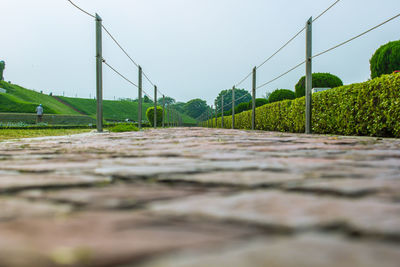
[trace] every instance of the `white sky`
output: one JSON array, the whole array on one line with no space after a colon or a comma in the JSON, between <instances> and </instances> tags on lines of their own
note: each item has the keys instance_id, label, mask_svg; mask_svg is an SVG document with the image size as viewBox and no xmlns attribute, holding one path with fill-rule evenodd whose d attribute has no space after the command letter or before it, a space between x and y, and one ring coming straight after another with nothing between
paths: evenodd
<instances>
[{"instance_id":1,"label":"white sky","mask_svg":"<svg viewBox=\"0 0 400 267\"><path fill-rule=\"evenodd\" d=\"M263 0L74 0L77 4L91 13L99 12L106 26L165 94L185 102L194 98L203 98L211 105L220 90L230 88L275 51L301 28L310 16L316 16L334 2L334 0L283 0L277 1ZM0 18L0 59L6 61L5 79L29 88L66 96L93 97L95 92L95 21L74 8L65 0L0 0L1 13ZM400 9L399 0L343 0L313 24L313 53L317 53L351 37L399 13ZM333 52L315 59L312 72L329 72L339 76L346 84L365 81L370 77L369 60L376 49L387 42L400 39L400 19L396 19L373 32ZM303 34L258 72L258 84L263 83L278 75L305 59L305 38ZM105 34L103 57L136 84L138 71ZM137 98L137 89L133 87L104 67L104 98ZM258 97L277 88L294 89L294 85L304 73L304 66L283 78L257 91ZM145 89L149 94L153 93L150 84L144 82ZM241 87L250 90L250 78Z\"/></svg>"}]
</instances>

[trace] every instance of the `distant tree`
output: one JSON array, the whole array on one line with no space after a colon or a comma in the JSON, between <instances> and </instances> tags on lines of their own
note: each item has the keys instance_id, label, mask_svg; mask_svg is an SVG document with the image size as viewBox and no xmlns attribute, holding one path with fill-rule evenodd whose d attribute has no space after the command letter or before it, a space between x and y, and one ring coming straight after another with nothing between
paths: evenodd
<instances>
[{"instance_id":1,"label":"distant tree","mask_svg":"<svg viewBox=\"0 0 400 267\"><path fill-rule=\"evenodd\" d=\"M176 100L173 98L166 96L165 97L165 105L172 105L176 103ZM163 106L162 105L163 103L163 99L161 96L158 100L159 105Z\"/></svg>"},{"instance_id":2,"label":"distant tree","mask_svg":"<svg viewBox=\"0 0 400 267\"><path fill-rule=\"evenodd\" d=\"M146 103L153 103L153 102L146 94L143 98L143 102Z\"/></svg>"},{"instance_id":3,"label":"distant tree","mask_svg":"<svg viewBox=\"0 0 400 267\"><path fill-rule=\"evenodd\" d=\"M209 108L205 100L199 99L194 99L192 100L191 100L184 105L184 113L193 118L197 118L207 111L208 107Z\"/></svg>"},{"instance_id":4,"label":"distant tree","mask_svg":"<svg viewBox=\"0 0 400 267\"><path fill-rule=\"evenodd\" d=\"M221 106L221 99L223 95L224 97L224 105L226 105L232 102L232 91L233 90L230 89L226 90L222 90L219 94L217 98L215 99L215 103L217 110L220 110ZM251 95L247 90L243 89L236 89L235 92L235 107L241 103L248 102L252 99ZM229 108L227 105L224 109L227 110L231 110L232 106L230 104Z\"/></svg>"},{"instance_id":5,"label":"distant tree","mask_svg":"<svg viewBox=\"0 0 400 267\"><path fill-rule=\"evenodd\" d=\"M176 102L176 103L172 105L172 109L173 108L180 113L184 113L184 105L187 103L181 102Z\"/></svg>"}]
</instances>

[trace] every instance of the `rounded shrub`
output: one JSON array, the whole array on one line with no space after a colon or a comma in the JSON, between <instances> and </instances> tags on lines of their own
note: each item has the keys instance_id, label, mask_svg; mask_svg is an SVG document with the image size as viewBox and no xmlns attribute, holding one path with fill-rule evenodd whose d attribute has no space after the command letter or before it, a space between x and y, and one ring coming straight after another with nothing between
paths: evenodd
<instances>
[{"instance_id":1,"label":"rounded shrub","mask_svg":"<svg viewBox=\"0 0 400 267\"><path fill-rule=\"evenodd\" d=\"M384 74L390 74L396 71L400 70L400 41L396 41L390 42L380 47L375 53L370 60L371 78L375 78L379 77Z\"/></svg>"},{"instance_id":2,"label":"rounded shrub","mask_svg":"<svg viewBox=\"0 0 400 267\"><path fill-rule=\"evenodd\" d=\"M241 103L235 107L235 114L238 114L244 111L248 110L248 102L243 102L245 103Z\"/></svg>"},{"instance_id":3,"label":"rounded shrub","mask_svg":"<svg viewBox=\"0 0 400 267\"><path fill-rule=\"evenodd\" d=\"M312 87L315 88L333 88L338 87L343 85L343 84L342 80L338 77L332 74L328 73L313 73L312 76ZM295 86L295 95L297 98L305 96L305 76L303 76Z\"/></svg>"},{"instance_id":4,"label":"rounded shrub","mask_svg":"<svg viewBox=\"0 0 400 267\"><path fill-rule=\"evenodd\" d=\"M268 104L268 100L263 98L256 98L256 107L258 107L262 106L266 104ZM248 110L251 110L252 108L252 100L248 102Z\"/></svg>"},{"instance_id":5,"label":"rounded shrub","mask_svg":"<svg viewBox=\"0 0 400 267\"><path fill-rule=\"evenodd\" d=\"M146 116L148 120L152 127L153 125L154 127L154 107L149 107L146 112ZM162 122L163 109L161 107L157 107L157 126L160 126Z\"/></svg>"},{"instance_id":6,"label":"rounded shrub","mask_svg":"<svg viewBox=\"0 0 400 267\"><path fill-rule=\"evenodd\" d=\"M294 92L288 89L277 89L270 94L268 101L270 103L276 102L289 99L296 99L295 92Z\"/></svg>"}]
</instances>

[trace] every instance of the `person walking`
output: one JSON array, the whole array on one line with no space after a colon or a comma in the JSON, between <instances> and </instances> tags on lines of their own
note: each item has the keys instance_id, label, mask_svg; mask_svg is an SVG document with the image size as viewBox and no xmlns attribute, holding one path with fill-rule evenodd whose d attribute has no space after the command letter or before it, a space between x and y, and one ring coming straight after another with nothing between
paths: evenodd
<instances>
[{"instance_id":1,"label":"person walking","mask_svg":"<svg viewBox=\"0 0 400 267\"><path fill-rule=\"evenodd\" d=\"M43 121L43 114L44 110L42 104L41 104L36 108L37 116L37 123L38 123Z\"/></svg>"}]
</instances>

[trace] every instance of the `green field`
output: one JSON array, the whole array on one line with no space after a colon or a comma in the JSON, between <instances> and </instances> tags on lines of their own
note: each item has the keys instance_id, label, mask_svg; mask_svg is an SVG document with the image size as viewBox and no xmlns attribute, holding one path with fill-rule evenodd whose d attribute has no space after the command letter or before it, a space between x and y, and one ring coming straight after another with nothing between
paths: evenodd
<instances>
[{"instance_id":1,"label":"green field","mask_svg":"<svg viewBox=\"0 0 400 267\"><path fill-rule=\"evenodd\" d=\"M121 100L117 101L107 100L103 100L103 115L105 120L112 121L123 121L126 119L133 121L137 121L138 115L138 102L134 101ZM59 97L60 99L76 109L90 116L96 116L96 100L92 99L87 99L64 97ZM142 110L142 120L147 120L146 115L146 111L149 107L153 107L154 104L150 103L143 103ZM196 124L196 121L190 117L184 114L180 114L182 117L185 124ZM168 118L166 121L168 122Z\"/></svg>"},{"instance_id":2,"label":"green field","mask_svg":"<svg viewBox=\"0 0 400 267\"><path fill-rule=\"evenodd\" d=\"M3 114L0 117L0 122L18 122L18 120L29 123L35 123L35 113L36 107L40 104L44 106L45 122L51 124L58 124L77 125L93 123L96 116L96 100L92 99L88 99L64 97L59 96L55 97L40 93L33 90L26 89L20 86L8 83L0 80L0 88L6 89L7 93L0 93L0 110ZM103 100L103 116L106 121L124 121L128 119L132 121L137 121L138 115L138 102L134 101L120 100L116 101L108 100ZM196 125L196 121L192 118L184 114L179 114L182 116L184 124L189 125ZM146 110L154 105L151 103L143 103L142 112L142 120L146 121ZM45 116L51 114L60 115L65 116ZM82 116L83 113L88 116ZM170 121L166 118L166 122ZM18 117L16 114L20 114Z\"/></svg>"}]
</instances>

